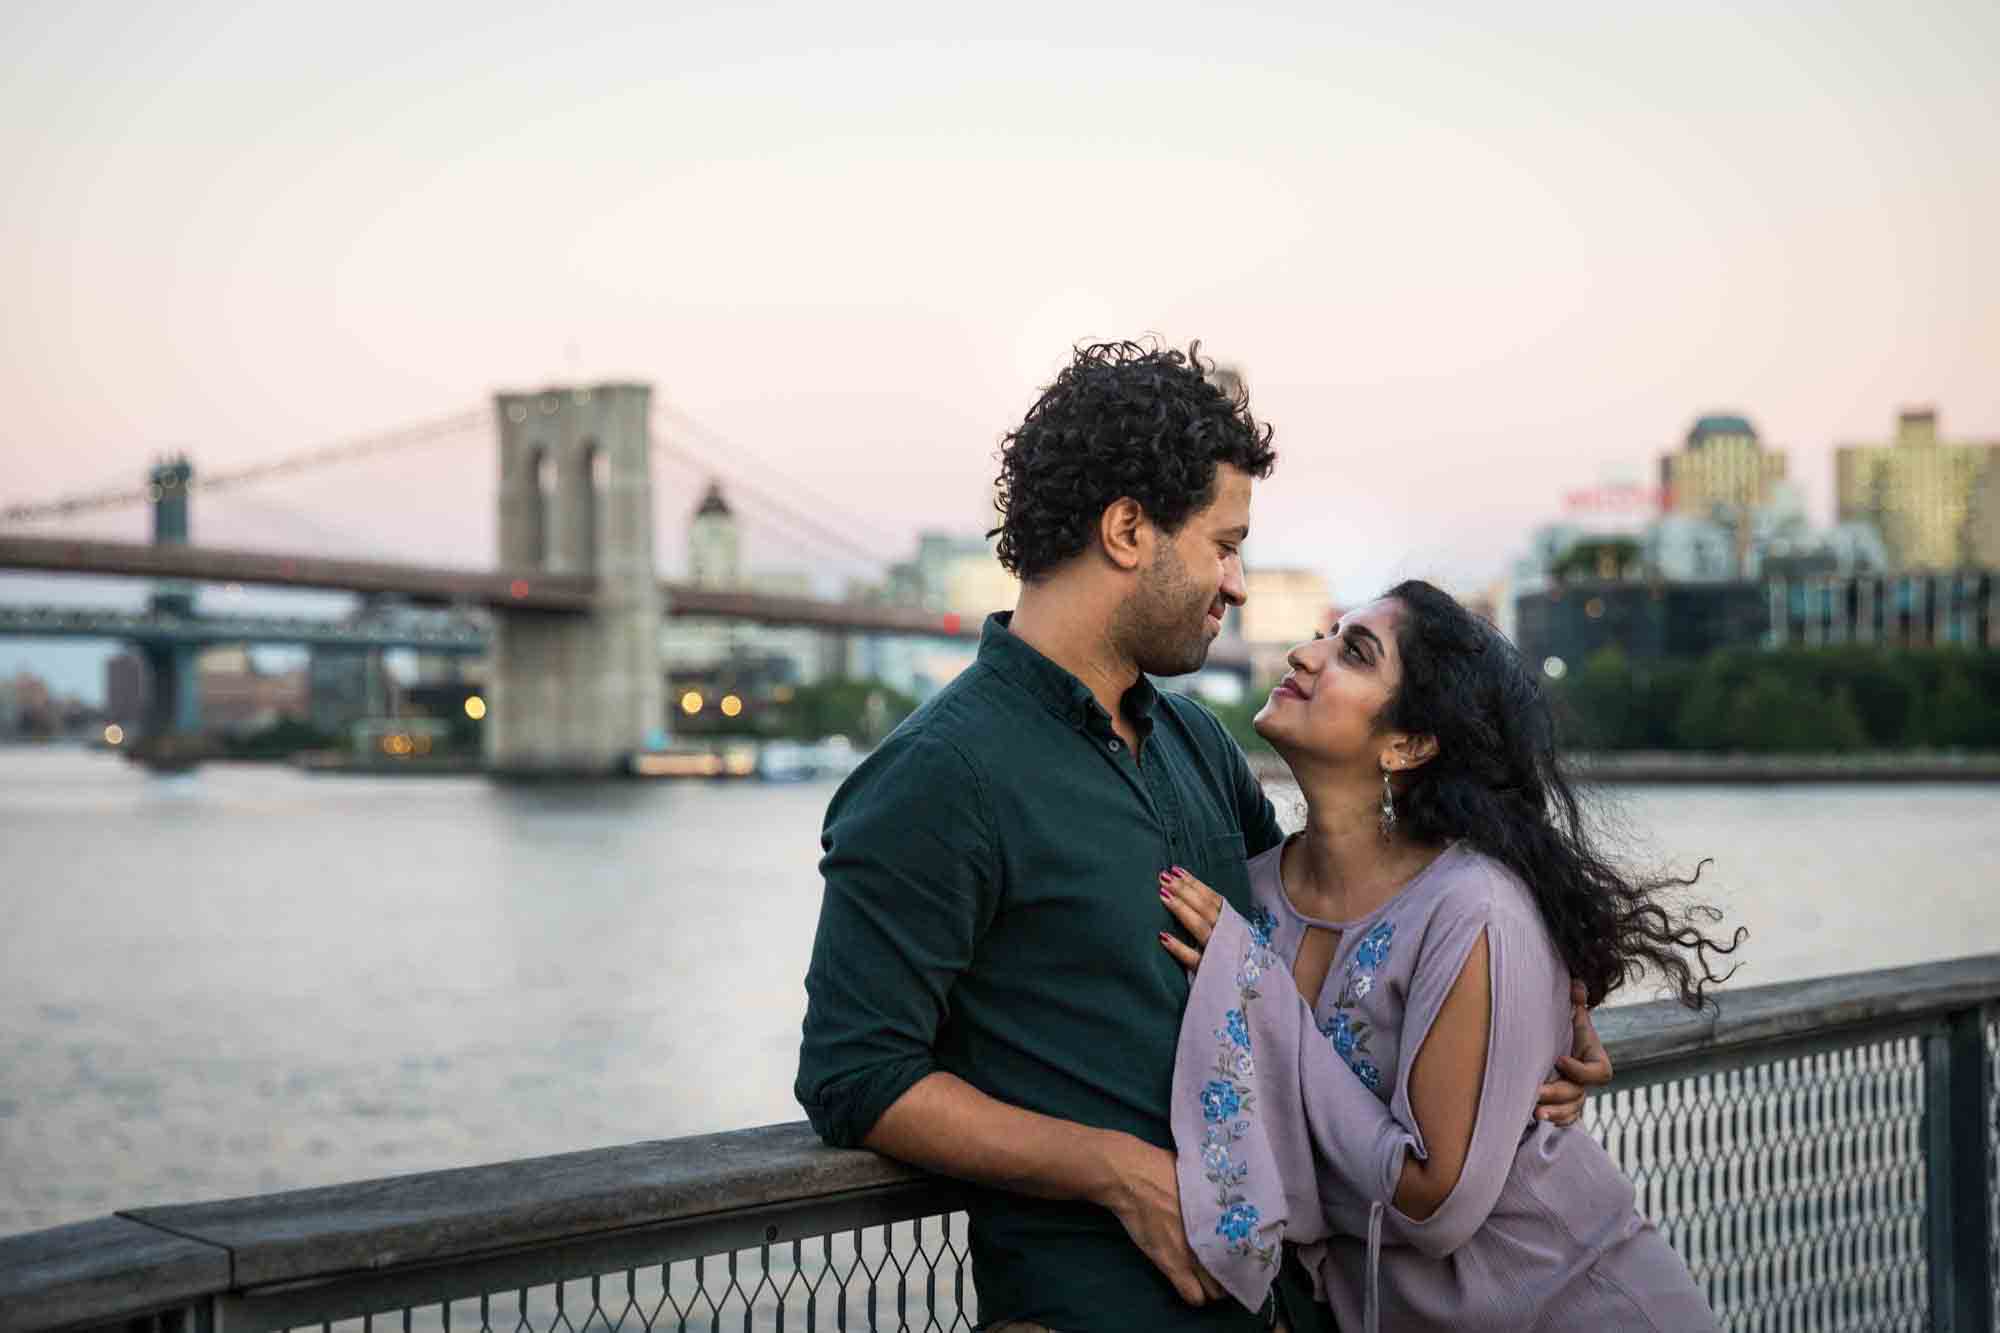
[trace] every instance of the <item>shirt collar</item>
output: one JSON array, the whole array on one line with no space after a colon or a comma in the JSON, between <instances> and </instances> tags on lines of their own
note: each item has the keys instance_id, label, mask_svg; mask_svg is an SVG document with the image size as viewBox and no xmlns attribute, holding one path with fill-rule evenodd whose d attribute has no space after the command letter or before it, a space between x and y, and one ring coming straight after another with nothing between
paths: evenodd
<instances>
[{"instance_id":1,"label":"shirt collar","mask_svg":"<svg viewBox=\"0 0 2000 1333\"><path fill-rule=\"evenodd\" d=\"M1054 714L1075 728L1082 728L1095 717L1108 727L1110 723L1089 688L1075 676L1010 632L1011 610L990 614L983 625L977 661L1028 691ZM1159 691L1143 672L1121 701L1129 717L1143 730L1150 730Z\"/></svg>"}]
</instances>

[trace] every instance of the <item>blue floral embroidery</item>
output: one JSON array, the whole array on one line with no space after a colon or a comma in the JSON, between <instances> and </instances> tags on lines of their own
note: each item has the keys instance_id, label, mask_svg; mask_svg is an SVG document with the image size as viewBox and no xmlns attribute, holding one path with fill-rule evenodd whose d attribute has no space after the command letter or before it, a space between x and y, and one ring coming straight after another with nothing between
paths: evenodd
<instances>
[{"instance_id":1,"label":"blue floral embroidery","mask_svg":"<svg viewBox=\"0 0 2000 1333\"><path fill-rule=\"evenodd\" d=\"M1240 1005L1226 1012L1223 1025L1213 1031L1218 1045L1213 1077L1202 1086L1199 1095L1205 1126L1201 1152L1205 1178L1216 1187L1220 1214L1216 1234L1226 1240L1229 1253L1255 1259L1263 1268L1276 1266L1278 1245L1260 1245L1254 1240L1261 1213L1240 1191L1251 1170L1248 1163L1234 1160L1232 1149L1250 1132L1255 1093L1249 1082L1256 1074L1246 1010L1259 995L1257 984L1266 971L1278 968L1280 961L1270 944L1277 919L1267 908L1259 907L1248 918L1250 937L1234 977Z\"/></svg>"},{"instance_id":2,"label":"blue floral embroidery","mask_svg":"<svg viewBox=\"0 0 2000 1333\"><path fill-rule=\"evenodd\" d=\"M1379 1092L1382 1084L1381 1070L1367 1057L1370 1028L1366 1022L1346 1012L1373 991L1378 971L1388 958L1395 931L1392 923L1380 922L1363 937L1346 967L1341 990L1336 998L1334 1011L1328 1019L1318 1024L1319 1030L1367 1089Z\"/></svg>"},{"instance_id":3,"label":"blue floral embroidery","mask_svg":"<svg viewBox=\"0 0 2000 1333\"><path fill-rule=\"evenodd\" d=\"M1216 1232L1236 1244L1247 1244L1250 1236L1260 1219L1260 1214L1255 1205L1248 1202L1237 1202L1226 1208L1219 1219Z\"/></svg>"},{"instance_id":4,"label":"blue floral embroidery","mask_svg":"<svg viewBox=\"0 0 2000 1333\"><path fill-rule=\"evenodd\" d=\"M1356 962L1370 973L1379 968L1388 956L1389 946L1394 934L1394 926L1384 921L1372 928L1362 941L1356 952Z\"/></svg>"},{"instance_id":5,"label":"blue floral embroidery","mask_svg":"<svg viewBox=\"0 0 2000 1333\"><path fill-rule=\"evenodd\" d=\"M1356 1027L1345 1012L1336 1012L1328 1023L1321 1028L1322 1033L1329 1038L1335 1050L1344 1058L1351 1056L1355 1048L1357 1038Z\"/></svg>"}]
</instances>

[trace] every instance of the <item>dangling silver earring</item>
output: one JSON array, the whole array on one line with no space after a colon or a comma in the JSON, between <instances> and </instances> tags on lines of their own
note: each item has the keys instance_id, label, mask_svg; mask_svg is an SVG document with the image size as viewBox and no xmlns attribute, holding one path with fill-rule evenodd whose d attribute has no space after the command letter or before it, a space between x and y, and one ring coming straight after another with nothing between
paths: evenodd
<instances>
[{"instance_id":1,"label":"dangling silver earring","mask_svg":"<svg viewBox=\"0 0 2000 1333\"><path fill-rule=\"evenodd\" d=\"M1382 769L1383 783L1383 791L1379 819L1381 837L1386 841L1390 839L1397 819L1393 801L1393 790L1391 784L1390 770L1386 766Z\"/></svg>"}]
</instances>

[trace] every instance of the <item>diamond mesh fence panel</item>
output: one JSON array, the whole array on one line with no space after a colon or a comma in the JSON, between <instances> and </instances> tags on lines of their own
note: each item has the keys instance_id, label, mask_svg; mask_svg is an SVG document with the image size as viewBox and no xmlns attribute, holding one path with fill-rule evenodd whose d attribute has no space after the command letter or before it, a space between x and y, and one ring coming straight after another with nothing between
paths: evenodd
<instances>
[{"instance_id":1,"label":"diamond mesh fence panel","mask_svg":"<svg viewBox=\"0 0 2000 1333\"><path fill-rule=\"evenodd\" d=\"M1585 1120L1634 1183L1640 1211L1654 1220L1703 1286L1724 1328L1732 1330L1921 1330L1927 1328L1928 1300L1925 1232L1924 1069L1922 1041L1912 1037L1783 1058L1612 1091L1591 1100Z\"/></svg>"},{"instance_id":2,"label":"diamond mesh fence panel","mask_svg":"<svg viewBox=\"0 0 2000 1333\"><path fill-rule=\"evenodd\" d=\"M975 1311L964 1213L925 1218L599 1275L591 1275L434 1304L392 1309L370 1317L301 1326L336 1333L654 1333L760 1331L940 1333L971 1329Z\"/></svg>"}]
</instances>

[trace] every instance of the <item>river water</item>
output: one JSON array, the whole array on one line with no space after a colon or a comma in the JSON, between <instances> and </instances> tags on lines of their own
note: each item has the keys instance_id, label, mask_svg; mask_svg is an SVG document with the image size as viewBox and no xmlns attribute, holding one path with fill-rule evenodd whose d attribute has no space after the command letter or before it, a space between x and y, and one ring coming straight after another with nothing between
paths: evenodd
<instances>
[{"instance_id":1,"label":"river water","mask_svg":"<svg viewBox=\"0 0 2000 1333\"><path fill-rule=\"evenodd\" d=\"M831 786L683 783L518 789L458 778L307 777L282 768L219 764L182 778L152 778L105 754L0 749L0 1234L61 1224L125 1208L223 1197L799 1119L790 1089L817 898L817 828ZM1716 859L1703 891L1753 932L1740 979L1745 985L2000 950L2000 786L1630 787L1614 793L1621 824L1655 860Z\"/></svg>"}]
</instances>

